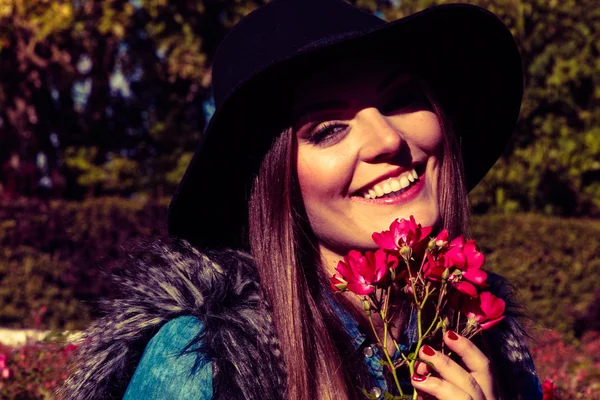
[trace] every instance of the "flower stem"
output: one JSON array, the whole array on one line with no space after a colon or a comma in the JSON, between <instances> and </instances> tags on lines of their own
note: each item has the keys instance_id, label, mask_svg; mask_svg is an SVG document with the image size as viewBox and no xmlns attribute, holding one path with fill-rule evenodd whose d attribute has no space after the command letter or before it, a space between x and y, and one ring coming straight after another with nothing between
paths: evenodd
<instances>
[{"instance_id":1,"label":"flower stem","mask_svg":"<svg viewBox=\"0 0 600 400\"><path fill-rule=\"evenodd\" d=\"M389 287L387 291L385 300L383 308L380 314L382 318L384 325L384 335L383 344L378 334L371 316L370 313L367 313L368 318L376 339L379 345L383 351L393 376L395 383L400 395L402 396L404 395L397 375L396 369L394 365L387 349L388 326L388 322L386 318L389 306L389 299L391 291L391 287ZM398 346L394 340L394 343L398 349Z\"/></svg>"}]
</instances>

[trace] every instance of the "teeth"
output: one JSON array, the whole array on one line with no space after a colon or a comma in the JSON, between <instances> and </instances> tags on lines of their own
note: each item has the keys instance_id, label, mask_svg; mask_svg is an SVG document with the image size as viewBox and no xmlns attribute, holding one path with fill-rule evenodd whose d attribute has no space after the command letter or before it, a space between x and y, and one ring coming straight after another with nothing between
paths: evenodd
<instances>
[{"instance_id":1,"label":"teeth","mask_svg":"<svg viewBox=\"0 0 600 400\"><path fill-rule=\"evenodd\" d=\"M400 184L401 188L405 188L409 186L411 184L406 176L402 176L400 179Z\"/></svg>"},{"instance_id":2,"label":"teeth","mask_svg":"<svg viewBox=\"0 0 600 400\"><path fill-rule=\"evenodd\" d=\"M363 193L364 199L374 199L378 197L381 197L387 194L401 190L406 188L418 179L418 175L414 169L407 172L398 178L392 178L388 180L381 184L377 184L367 191Z\"/></svg>"}]
</instances>

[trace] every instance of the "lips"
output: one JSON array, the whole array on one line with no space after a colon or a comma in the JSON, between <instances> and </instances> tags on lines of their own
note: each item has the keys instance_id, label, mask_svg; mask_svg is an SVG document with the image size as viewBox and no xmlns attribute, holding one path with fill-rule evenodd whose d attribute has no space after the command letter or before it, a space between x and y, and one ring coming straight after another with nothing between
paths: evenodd
<instances>
[{"instance_id":1,"label":"lips","mask_svg":"<svg viewBox=\"0 0 600 400\"><path fill-rule=\"evenodd\" d=\"M383 175L373 181L369 184L354 192L353 197L360 197L366 199L375 199L389 197L403 191L407 190L415 184L419 180L419 176L423 173L423 165L414 164L411 169L400 168Z\"/></svg>"},{"instance_id":2,"label":"lips","mask_svg":"<svg viewBox=\"0 0 600 400\"><path fill-rule=\"evenodd\" d=\"M363 197L366 199L374 199L383 197L389 194L395 193L407 188L417 181L418 175L414 168L411 170L407 171L396 178L389 178L366 189L363 193Z\"/></svg>"}]
</instances>

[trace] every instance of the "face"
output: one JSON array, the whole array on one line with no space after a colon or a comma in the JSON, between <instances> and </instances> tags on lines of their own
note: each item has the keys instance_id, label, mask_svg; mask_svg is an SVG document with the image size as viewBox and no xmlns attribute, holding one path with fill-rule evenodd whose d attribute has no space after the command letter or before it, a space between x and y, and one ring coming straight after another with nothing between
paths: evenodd
<instances>
[{"instance_id":1,"label":"face","mask_svg":"<svg viewBox=\"0 0 600 400\"><path fill-rule=\"evenodd\" d=\"M375 247L371 237L373 232L385 230L394 219L414 216L417 222L425 226L435 225L439 219L438 178L441 165L442 135L440 124L416 76L403 72L380 61L371 61L367 63L350 61L321 68L299 84L294 97L294 131L297 148L297 171L300 188L310 224L319 242L320 250L325 262L333 265L351 249L367 249Z\"/></svg>"}]
</instances>

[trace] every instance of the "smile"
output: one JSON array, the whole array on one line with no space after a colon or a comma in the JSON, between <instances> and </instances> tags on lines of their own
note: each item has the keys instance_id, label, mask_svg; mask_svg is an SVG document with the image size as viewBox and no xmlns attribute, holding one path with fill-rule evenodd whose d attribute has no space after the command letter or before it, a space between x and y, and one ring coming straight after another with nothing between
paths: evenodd
<instances>
[{"instance_id":1,"label":"smile","mask_svg":"<svg viewBox=\"0 0 600 400\"><path fill-rule=\"evenodd\" d=\"M414 168L395 178L390 178L387 180L374 185L371 188L367 188L363 194L364 199L372 199L389 197L393 197L398 192L403 192L418 181L418 175Z\"/></svg>"},{"instance_id":2,"label":"smile","mask_svg":"<svg viewBox=\"0 0 600 400\"><path fill-rule=\"evenodd\" d=\"M352 201L368 204L379 205L393 205L407 202L412 200L420 194L425 185L425 165L419 165L412 169L404 171L401 175L394 177L387 178L361 190L351 197Z\"/></svg>"}]
</instances>

